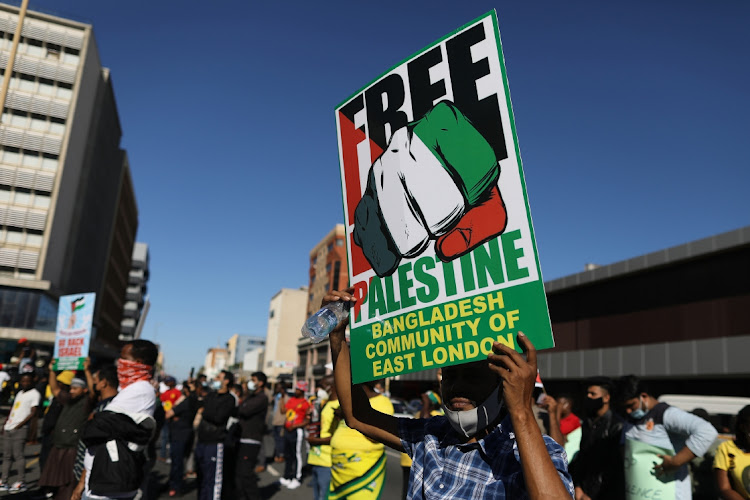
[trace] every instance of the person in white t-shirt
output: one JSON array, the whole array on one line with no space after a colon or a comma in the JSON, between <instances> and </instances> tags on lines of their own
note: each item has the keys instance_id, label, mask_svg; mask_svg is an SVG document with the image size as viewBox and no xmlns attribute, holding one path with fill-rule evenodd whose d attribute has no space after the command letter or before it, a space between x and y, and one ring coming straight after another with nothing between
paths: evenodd
<instances>
[{"instance_id":1,"label":"person in white t-shirt","mask_svg":"<svg viewBox=\"0 0 750 500\"><path fill-rule=\"evenodd\" d=\"M117 361L118 379L120 391L109 404L105 410L133 414L146 414L153 417L157 399L156 393L151 381L158 354L158 348L151 342L140 338L130 343L125 344L121 350L120 357ZM73 493L71 500L101 500L106 498L121 499L133 499L138 491L125 491L104 497L92 494L89 483L89 479L94 461L94 456L89 447L84 459L84 465L85 469L78 484Z\"/></svg>"},{"instance_id":2,"label":"person in white t-shirt","mask_svg":"<svg viewBox=\"0 0 750 500\"><path fill-rule=\"evenodd\" d=\"M24 451L28 424L37 410L41 397L40 393L33 387L34 378L32 373L24 373L21 377L19 384L21 390L17 393L9 415L3 427L4 438L3 443L3 453L2 476L0 480L0 490L8 490L8 479L12 460L15 459L15 467L18 474L18 480L9 489L14 492L22 491L26 489L24 482L25 476L25 462Z\"/></svg>"}]
</instances>

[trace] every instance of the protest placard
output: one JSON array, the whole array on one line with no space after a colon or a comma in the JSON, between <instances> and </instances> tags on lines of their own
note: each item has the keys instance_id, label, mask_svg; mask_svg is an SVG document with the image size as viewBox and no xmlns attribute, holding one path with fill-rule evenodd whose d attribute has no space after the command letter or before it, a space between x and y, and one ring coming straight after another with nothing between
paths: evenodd
<instances>
[{"instance_id":1,"label":"protest placard","mask_svg":"<svg viewBox=\"0 0 750 500\"><path fill-rule=\"evenodd\" d=\"M336 114L350 281L358 300L351 317L351 352L354 383L486 358L495 340L517 349L516 334L522 330L540 350L554 345L529 209L495 12L491 12L464 26L391 68L336 107Z\"/></svg>"},{"instance_id":2,"label":"protest placard","mask_svg":"<svg viewBox=\"0 0 750 500\"><path fill-rule=\"evenodd\" d=\"M673 456L675 452L663 448L631 439L626 439L625 448L625 464L626 498L630 500L670 500L675 498L675 477L673 473L665 473L657 476L654 465L661 463L663 459L657 455Z\"/></svg>"},{"instance_id":3,"label":"protest placard","mask_svg":"<svg viewBox=\"0 0 750 500\"><path fill-rule=\"evenodd\" d=\"M54 370L78 370L83 369L83 361L88 357L96 295L95 293L87 293L61 296L59 300L56 334L53 357L54 357Z\"/></svg>"}]
</instances>

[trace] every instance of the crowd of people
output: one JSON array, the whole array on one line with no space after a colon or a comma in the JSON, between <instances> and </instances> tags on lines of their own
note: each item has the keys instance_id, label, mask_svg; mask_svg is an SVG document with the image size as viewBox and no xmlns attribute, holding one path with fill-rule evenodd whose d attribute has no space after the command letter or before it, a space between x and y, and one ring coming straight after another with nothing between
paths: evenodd
<instances>
[{"instance_id":1,"label":"crowd of people","mask_svg":"<svg viewBox=\"0 0 750 500\"><path fill-rule=\"evenodd\" d=\"M640 498L664 500L692 499L690 461L703 457L716 441L717 431L704 418L658 401L648 385L632 375L615 380L603 377L589 379L582 394L547 394L538 375L534 345L520 332L517 339L524 355L497 342L489 359L442 368L433 390L422 393L422 407L413 418L396 417L383 380L352 385L349 346L341 324L329 335L334 372L318 381L313 392L303 380L296 383L292 392L280 381L271 386L264 372L255 372L246 380L238 380L231 371L221 371L212 381L200 374L179 384L173 377L154 380L158 348L146 339L125 343L116 362L92 367L87 359L82 371L55 371L51 362L41 381L31 353L14 382L14 397L4 425L1 490L17 492L27 489L24 446L41 436L39 497L65 500L155 498L158 492L148 479L157 458L171 464L166 491L171 498L185 493L186 478L195 477L199 500L230 498L253 500L262 498L257 476L271 463L284 465L279 485L294 491L308 476L314 500L377 499L383 494L386 474L385 445L402 452L403 498L574 498L580 500ZM715 452L712 471L716 493L726 500L750 499L750 405L738 412L734 438L723 441ZM643 450L651 454L645 477L635 473ZM325 301L356 300L348 292L330 292ZM265 435L273 436L271 448L264 444Z\"/></svg>"}]
</instances>

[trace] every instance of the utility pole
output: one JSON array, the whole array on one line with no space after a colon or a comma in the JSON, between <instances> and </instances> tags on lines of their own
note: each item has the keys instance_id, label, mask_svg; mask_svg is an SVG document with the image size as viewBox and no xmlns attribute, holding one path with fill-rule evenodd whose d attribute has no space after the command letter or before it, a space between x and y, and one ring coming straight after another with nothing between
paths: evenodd
<instances>
[{"instance_id":1,"label":"utility pole","mask_svg":"<svg viewBox=\"0 0 750 500\"><path fill-rule=\"evenodd\" d=\"M2 87L0 91L0 123L2 123L2 113L4 112L10 81L12 77L16 54L22 33L24 22L29 0L23 0L20 8L18 21L12 43L12 47L8 59L3 80Z\"/></svg>"}]
</instances>

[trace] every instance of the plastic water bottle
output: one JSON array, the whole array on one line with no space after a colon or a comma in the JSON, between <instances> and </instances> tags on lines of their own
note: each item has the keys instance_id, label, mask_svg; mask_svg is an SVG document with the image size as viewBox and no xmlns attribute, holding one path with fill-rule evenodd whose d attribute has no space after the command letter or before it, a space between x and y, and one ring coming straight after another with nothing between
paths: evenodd
<instances>
[{"instance_id":1,"label":"plastic water bottle","mask_svg":"<svg viewBox=\"0 0 750 500\"><path fill-rule=\"evenodd\" d=\"M302 328L302 335L308 338L314 343L318 343L325 339L340 323L348 318L349 314L350 302L346 301L335 301L326 305L317 312L308 318Z\"/></svg>"}]
</instances>

